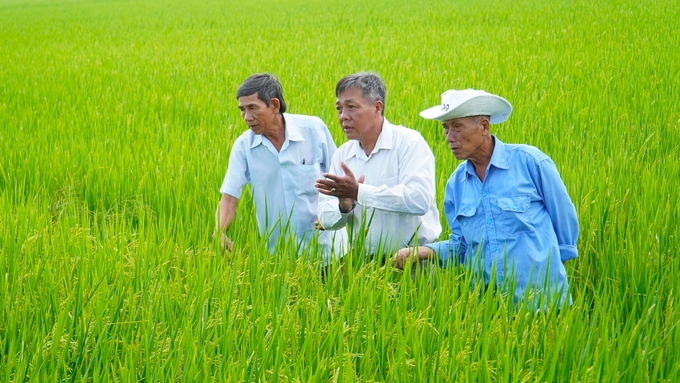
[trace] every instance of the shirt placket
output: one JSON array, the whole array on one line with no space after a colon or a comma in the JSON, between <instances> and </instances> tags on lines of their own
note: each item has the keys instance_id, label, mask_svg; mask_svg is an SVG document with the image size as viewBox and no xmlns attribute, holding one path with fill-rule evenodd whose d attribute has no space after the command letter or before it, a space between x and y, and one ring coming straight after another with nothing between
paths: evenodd
<instances>
[{"instance_id":1,"label":"shirt placket","mask_svg":"<svg viewBox=\"0 0 680 383\"><path fill-rule=\"evenodd\" d=\"M298 173L293 169L289 168L290 162L288 158L289 156L288 143L285 141L280 152L276 150L271 142L263 139L263 143L265 146L278 160L279 175L283 189L283 195L277 197L282 199L285 206L284 205L284 210L279 212L282 216L277 218L281 219L281 224L285 223L292 207L294 202L290 200L289 195L290 194L285 192L297 183L291 178Z\"/></svg>"},{"instance_id":2,"label":"shirt placket","mask_svg":"<svg viewBox=\"0 0 680 383\"><path fill-rule=\"evenodd\" d=\"M368 225L365 227L367 240L371 248L370 252L375 252L383 239L381 238L382 222L377 222L373 215L377 213L373 208L362 207L362 214L358 217L357 226ZM359 161L359 167L357 168L359 171L355 173L355 178L360 176L356 174L364 174L364 169L368 168L368 162L371 158L362 151L355 156Z\"/></svg>"},{"instance_id":3,"label":"shirt placket","mask_svg":"<svg viewBox=\"0 0 680 383\"><path fill-rule=\"evenodd\" d=\"M486 261L487 270L490 277L492 269L495 264L497 280L498 282L502 281L504 273L502 252L500 248L497 235L498 231L497 224L493 212L492 201L492 197L494 190L487 174L485 181L481 186L481 191L480 195L484 213L484 220L483 225L486 239L486 243L482 245L484 252L488 257Z\"/></svg>"},{"instance_id":4,"label":"shirt placket","mask_svg":"<svg viewBox=\"0 0 680 383\"><path fill-rule=\"evenodd\" d=\"M292 214L291 210L294 206L296 193L294 192L298 183L297 177L298 175L297 163L292 159L290 157L291 150L285 146L278 155L283 187L283 197L285 205L285 219L287 220L289 215Z\"/></svg>"}]
</instances>

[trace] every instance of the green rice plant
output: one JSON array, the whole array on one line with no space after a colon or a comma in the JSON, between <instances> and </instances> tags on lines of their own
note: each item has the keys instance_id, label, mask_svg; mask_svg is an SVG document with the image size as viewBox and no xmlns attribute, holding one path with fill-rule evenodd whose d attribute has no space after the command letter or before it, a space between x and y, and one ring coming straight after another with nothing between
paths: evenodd
<instances>
[{"instance_id":1,"label":"green rice plant","mask_svg":"<svg viewBox=\"0 0 680 383\"><path fill-rule=\"evenodd\" d=\"M0 381L396 381L572 381L629 381L672 382L680 380L678 355L680 312L675 303L680 277L677 187L680 176L680 67L676 64L680 10L676 1L582 0L563 2L527 0L347 2L142 0L136 2L27 0L0 0L0 317ZM458 163L450 153L438 124L418 118L418 111L437 103L443 90L471 87L502 95L514 105L510 120L491 129L502 141L536 145L555 161L580 216L579 259L567 263L573 305L540 313L512 304L507 296L483 285L461 266L425 269L416 277L367 258L359 235L348 255L323 275L317 259L283 239L272 257L257 230L252 201L245 190L230 236L236 244L233 253L223 254L213 239L214 214L232 143L246 128L236 108L235 89L249 74L268 71L280 77L291 112L321 116L338 144L346 141L334 114L334 83L344 75L365 70L377 71L387 83L386 118L421 132L436 154L437 200L442 201L445 182Z\"/></svg>"}]
</instances>

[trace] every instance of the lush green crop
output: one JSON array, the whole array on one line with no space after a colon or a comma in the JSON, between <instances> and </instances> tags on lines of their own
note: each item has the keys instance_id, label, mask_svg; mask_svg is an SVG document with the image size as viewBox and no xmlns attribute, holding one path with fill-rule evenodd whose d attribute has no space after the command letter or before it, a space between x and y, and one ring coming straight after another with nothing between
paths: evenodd
<instances>
[{"instance_id":1,"label":"lush green crop","mask_svg":"<svg viewBox=\"0 0 680 383\"><path fill-rule=\"evenodd\" d=\"M469 381L680 381L680 310L674 303L680 288L679 231L680 143L680 5L677 1L591 0L373 1L190 1L0 0L0 381ZM460 268L432 271L416 279L353 254L323 282L316 265L283 243L278 257L270 257L257 234L250 198L243 197L231 234L236 250L229 257L221 255L211 237L219 191L232 141L244 130L235 99L235 88L251 73L269 71L281 78L290 112L321 116L339 144L346 140L335 119L334 85L343 75L364 70L378 71L388 85L386 118L421 131L437 155L438 201L457 162L444 143L440 126L417 117L420 110L438 103L444 89L473 87L504 96L515 106L511 119L493 130L503 141L536 145L554 159L576 206L581 224L580 258L567 264L574 304L560 313L535 314L511 307L503 296L470 284L471 276Z\"/></svg>"}]
</instances>

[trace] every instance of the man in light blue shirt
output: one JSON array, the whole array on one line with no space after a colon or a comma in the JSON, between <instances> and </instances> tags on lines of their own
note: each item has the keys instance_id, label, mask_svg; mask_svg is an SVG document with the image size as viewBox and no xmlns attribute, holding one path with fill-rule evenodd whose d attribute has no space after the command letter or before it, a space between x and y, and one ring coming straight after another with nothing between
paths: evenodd
<instances>
[{"instance_id":1,"label":"man in light blue shirt","mask_svg":"<svg viewBox=\"0 0 680 383\"><path fill-rule=\"evenodd\" d=\"M223 248L231 250L233 241L225 234L234 219L238 201L244 186L250 183L260 234L268 240L269 249L272 253L280 235L289 235L302 249L317 241L322 250L324 264L330 263L331 254L343 255L347 232L319 232L315 227L318 193L315 187L315 180L328 170L336 146L326 125L317 117L285 113L286 107L280 82L272 74L255 74L246 79L236 92L241 115L249 128L233 144L228 167L221 189L222 196L218 210L218 224Z\"/></svg>"},{"instance_id":2,"label":"man in light blue shirt","mask_svg":"<svg viewBox=\"0 0 680 383\"><path fill-rule=\"evenodd\" d=\"M504 98L481 91L468 89L463 91L451 90L442 94L442 104L421 112L421 117L441 121L450 148L457 159L466 161L460 164L446 183L444 209L451 231L450 239L414 249L400 249L394 259L396 266L402 268L406 262L431 258L438 259L443 266L459 262L484 277L484 283L514 295L515 302L525 301L537 308L569 303L567 275L563 263L578 256L576 245L579 227L575 208L552 160L534 146L505 144L489 133L489 124L505 122L513 108Z\"/></svg>"}]
</instances>

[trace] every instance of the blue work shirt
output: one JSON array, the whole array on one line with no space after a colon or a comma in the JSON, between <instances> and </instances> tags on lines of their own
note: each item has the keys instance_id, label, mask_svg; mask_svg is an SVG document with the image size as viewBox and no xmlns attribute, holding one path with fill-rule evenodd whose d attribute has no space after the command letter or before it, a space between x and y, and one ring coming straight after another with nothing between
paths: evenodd
<instances>
[{"instance_id":1,"label":"blue work shirt","mask_svg":"<svg viewBox=\"0 0 680 383\"><path fill-rule=\"evenodd\" d=\"M317 179L327 172L336 146L326 125L317 117L284 113L285 127L285 140L279 152L265 136L254 134L250 129L237 138L233 145L226 174L220 192L239 198L245 185L250 184L259 230L262 235L268 235L270 252L274 251L275 244L282 231L293 234L298 242L305 244L317 236L319 245L323 247L325 264L330 261L330 254L343 255L347 236L345 230L334 232L320 232L314 228L319 194L314 185Z\"/></svg>"},{"instance_id":2,"label":"blue work shirt","mask_svg":"<svg viewBox=\"0 0 680 383\"><path fill-rule=\"evenodd\" d=\"M531 301L542 307L554 303L561 305L569 302L567 277L563 262L578 257L576 244L579 229L576 211L553 161L544 153L532 146L505 144L492 135L495 142L493 153L483 183L476 174L473 165L469 160L461 163L446 183L444 209L451 231L449 240L427 245L437 253L441 263L445 266L451 263L462 263L466 268L481 272L487 285L491 283L506 291L508 286L514 286L514 302L523 301L525 292L529 292ZM490 281L493 274L497 280Z\"/></svg>"}]
</instances>

